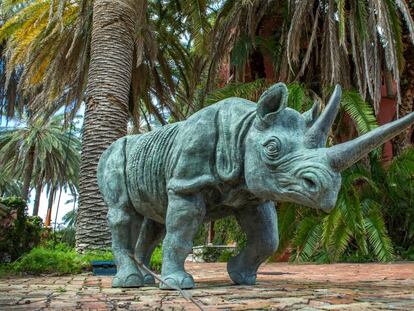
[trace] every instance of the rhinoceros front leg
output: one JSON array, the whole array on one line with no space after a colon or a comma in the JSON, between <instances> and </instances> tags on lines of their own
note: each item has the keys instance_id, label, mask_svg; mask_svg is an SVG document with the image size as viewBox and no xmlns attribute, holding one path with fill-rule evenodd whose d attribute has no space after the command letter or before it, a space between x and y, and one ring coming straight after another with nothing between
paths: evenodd
<instances>
[{"instance_id":1,"label":"rhinoceros front leg","mask_svg":"<svg viewBox=\"0 0 414 311\"><path fill-rule=\"evenodd\" d=\"M257 270L264 261L275 252L278 246L278 238L277 215L274 203L267 202L255 208L247 208L237 213L236 218L243 231L245 231L247 236L247 246L238 255L230 259L228 263L227 268L230 277L234 283L242 285L254 285L256 281Z\"/></svg>"},{"instance_id":2,"label":"rhinoceros front leg","mask_svg":"<svg viewBox=\"0 0 414 311\"><path fill-rule=\"evenodd\" d=\"M161 277L165 281L173 286L177 286L183 289L194 288L194 281L191 275L184 271L184 261L192 249L193 240L198 228L202 222L205 215L205 204L201 194L191 195L181 195L170 191L168 195L168 208L166 218L166 236L163 242L163 260ZM160 283L160 289L170 289L167 285Z\"/></svg>"}]
</instances>

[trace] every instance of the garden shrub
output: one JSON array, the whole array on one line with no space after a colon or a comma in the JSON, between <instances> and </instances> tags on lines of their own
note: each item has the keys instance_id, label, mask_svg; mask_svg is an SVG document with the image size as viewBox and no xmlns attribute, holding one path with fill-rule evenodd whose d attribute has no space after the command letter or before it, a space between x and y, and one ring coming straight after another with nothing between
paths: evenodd
<instances>
[{"instance_id":1,"label":"garden shrub","mask_svg":"<svg viewBox=\"0 0 414 311\"><path fill-rule=\"evenodd\" d=\"M399 251L401 258L402 259L412 261L414 261L414 245L412 245L407 248L409 249L400 249Z\"/></svg>"},{"instance_id":2,"label":"garden shrub","mask_svg":"<svg viewBox=\"0 0 414 311\"><path fill-rule=\"evenodd\" d=\"M27 216L27 206L25 201L16 197L9 197L11 198L0 199L0 203L4 205L9 209L9 213L0 220L0 263L8 263L14 261L39 244L43 230L42 221L40 217Z\"/></svg>"},{"instance_id":3,"label":"garden shrub","mask_svg":"<svg viewBox=\"0 0 414 311\"><path fill-rule=\"evenodd\" d=\"M59 243L55 244L52 240L42 242L42 245L34 248L16 261L8 264L0 265L0 276L5 275L22 273L35 275L42 274L75 274L90 271L92 270L91 261L109 261L114 259L110 250L94 251L87 252L83 254L78 254L74 248L64 243ZM162 263L162 250L159 245L155 250L150 263L151 269L156 272L160 272Z\"/></svg>"},{"instance_id":4,"label":"garden shrub","mask_svg":"<svg viewBox=\"0 0 414 311\"><path fill-rule=\"evenodd\" d=\"M19 260L12 264L12 270L16 272L20 272L33 274L54 273L64 274L71 273L79 273L82 271L83 263L80 256L79 257L75 250L70 251L66 250L51 249L40 247L38 247L33 249Z\"/></svg>"},{"instance_id":5,"label":"garden shrub","mask_svg":"<svg viewBox=\"0 0 414 311\"><path fill-rule=\"evenodd\" d=\"M222 249L216 247L212 247L206 246L202 251L202 259L206 262L215 262L219 261L219 259L222 253Z\"/></svg>"},{"instance_id":6,"label":"garden shrub","mask_svg":"<svg viewBox=\"0 0 414 311\"><path fill-rule=\"evenodd\" d=\"M246 244L247 240L246 235L241 229L234 216L230 216L225 218L214 221L214 229L215 233L213 241L213 245L226 245L230 243L236 243L238 250L242 249ZM194 246L205 245L207 242L208 228L208 224L204 223L200 228L197 233L194 240Z\"/></svg>"},{"instance_id":7,"label":"garden shrub","mask_svg":"<svg viewBox=\"0 0 414 311\"><path fill-rule=\"evenodd\" d=\"M221 253L218 259L219 262L228 262L230 258L234 256L237 252L231 251L233 250L224 249Z\"/></svg>"},{"instance_id":8,"label":"garden shrub","mask_svg":"<svg viewBox=\"0 0 414 311\"><path fill-rule=\"evenodd\" d=\"M91 261L94 260L112 260L112 253L109 251L98 251L88 252L84 254L78 254L75 249L70 247L64 243L59 243L51 247L36 247L15 262L9 265L9 271L17 273L40 274L54 273L61 274L74 274L92 270Z\"/></svg>"},{"instance_id":9,"label":"garden shrub","mask_svg":"<svg viewBox=\"0 0 414 311\"><path fill-rule=\"evenodd\" d=\"M231 257L235 255L236 251L231 249L215 247L213 246L205 246L202 251L202 252L201 256L205 263L206 262L227 262L230 258Z\"/></svg>"}]
</instances>

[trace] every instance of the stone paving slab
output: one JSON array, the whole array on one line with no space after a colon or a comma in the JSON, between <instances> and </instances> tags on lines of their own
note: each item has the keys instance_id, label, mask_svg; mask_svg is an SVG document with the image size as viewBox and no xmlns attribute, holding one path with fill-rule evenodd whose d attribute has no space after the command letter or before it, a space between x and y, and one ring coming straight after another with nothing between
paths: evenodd
<instances>
[{"instance_id":1,"label":"stone paving slab","mask_svg":"<svg viewBox=\"0 0 414 311\"><path fill-rule=\"evenodd\" d=\"M267 264L261 267L256 286L237 286L232 284L226 273L226 266L222 263L186 263L186 269L195 276L197 288L191 291L192 296L207 310L384 310L414 310L414 263L369 264L295 265L283 263ZM183 298L175 291L162 291L155 287L147 287L136 289L111 289L111 277L100 277L89 274L80 275L0 278L0 310L199 310L196 306Z\"/></svg>"}]
</instances>

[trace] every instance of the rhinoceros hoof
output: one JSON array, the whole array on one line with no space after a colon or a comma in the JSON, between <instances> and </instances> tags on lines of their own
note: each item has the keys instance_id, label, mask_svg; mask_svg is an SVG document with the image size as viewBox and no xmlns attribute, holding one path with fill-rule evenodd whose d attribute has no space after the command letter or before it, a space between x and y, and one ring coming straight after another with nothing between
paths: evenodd
<instances>
[{"instance_id":1,"label":"rhinoceros hoof","mask_svg":"<svg viewBox=\"0 0 414 311\"><path fill-rule=\"evenodd\" d=\"M147 285L154 285L155 283L155 278L150 274L146 274L144 277L144 284Z\"/></svg>"},{"instance_id":2,"label":"rhinoceros hoof","mask_svg":"<svg viewBox=\"0 0 414 311\"><path fill-rule=\"evenodd\" d=\"M190 289L195 287L194 281L192 276L189 274L185 272L178 272L171 274L161 278L166 283L160 282L159 288L160 286L160 289L174 289L178 288L185 289Z\"/></svg>"},{"instance_id":3,"label":"rhinoceros hoof","mask_svg":"<svg viewBox=\"0 0 414 311\"><path fill-rule=\"evenodd\" d=\"M256 274L248 274L244 272L237 272L233 271L235 272L229 272L229 275L231 279L235 284L240 285L255 285L256 283Z\"/></svg>"},{"instance_id":4,"label":"rhinoceros hoof","mask_svg":"<svg viewBox=\"0 0 414 311\"><path fill-rule=\"evenodd\" d=\"M116 274L112 281L112 287L120 287L127 288L140 287L144 285L144 280L141 274L135 273L129 273L129 274L120 272Z\"/></svg>"}]
</instances>

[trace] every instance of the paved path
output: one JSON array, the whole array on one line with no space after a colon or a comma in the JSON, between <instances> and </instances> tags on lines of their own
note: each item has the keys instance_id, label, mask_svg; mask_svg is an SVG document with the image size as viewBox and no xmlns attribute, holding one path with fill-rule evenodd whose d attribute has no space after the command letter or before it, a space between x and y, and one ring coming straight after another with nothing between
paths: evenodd
<instances>
[{"instance_id":1,"label":"paved path","mask_svg":"<svg viewBox=\"0 0 414 311\"><path fill-rule=\"evenodd\" d=\"M414 310L414 263L388 264L345 264L323 265L291 265L282 263L265 265L260 269L257 285L252 287L232 285L225 271L225 264L217 263L190 263L185 266L195 277L197 288L191 291L193 297L201 303L206 310ZM73 310L77 309L88 310L198 310L194 305L186 301L174 291L162 291L155 287L146 287L138 289L112 289L110 285L111 277L96 277L88 274L61 277L53 276L10 278L0 279L0 310Z\"/></svg>"}]
</instances>

